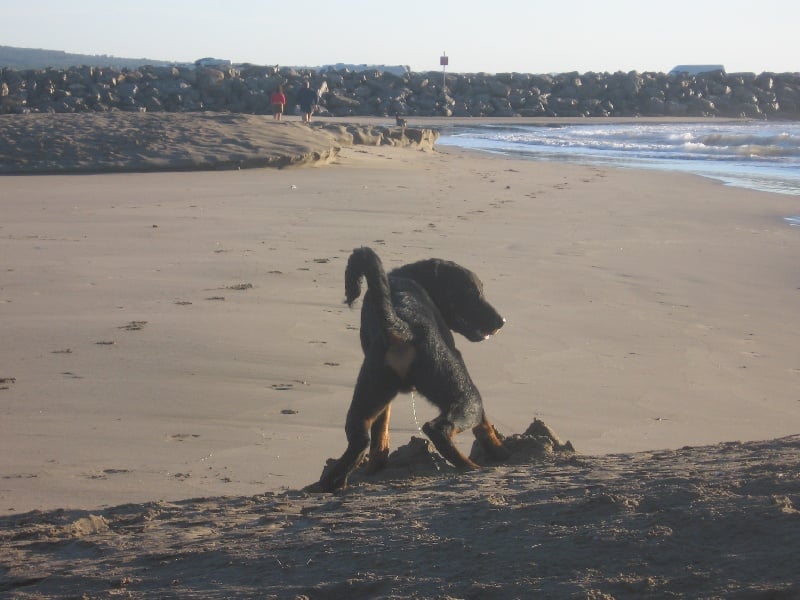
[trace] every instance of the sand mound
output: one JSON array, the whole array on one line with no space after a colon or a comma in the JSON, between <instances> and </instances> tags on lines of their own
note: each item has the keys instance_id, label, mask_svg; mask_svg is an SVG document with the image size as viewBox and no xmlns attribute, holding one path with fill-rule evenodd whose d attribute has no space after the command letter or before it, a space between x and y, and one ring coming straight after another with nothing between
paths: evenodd
<instances>
[{"instance_id":1,"label":"sand mound","mask_svg":"<svg viewBox=\"0 0 800 600\"><path fill-rule=\"evenodd\" d=\"M430 150L439 135L428 129L407 129L398 127L318 124L311 126L292 121L275 123L270 117L240 114L198 113L138 113L111 112L101 113L0 115L0 174L32 174L213 170L293 166L328 162L336 157L341 147L355 144L409 146Z\"/></svg>"},{"instance_id":2,"label":"sand mound","mask_svg":"<svg viewBox=\"0 0 800 600\"><path fill-rule=\"evenodd\" d=\"M456 474L457 470L444 460L428 439L412 436L409 442L391 453L385 467L379 473L370 473L368 459L349 477L349 486L378 481L389 481ZM565 443L541 420L535 419L524 433L507 436L498 435L512 455L503 465L529 465L544 461L554 462L568 459L576 453L570 441ZM498 465L485 455L480 445L474 442L469 457L478 464L490 467ZM329 458L322 472L335 462L336 458Z\"/></svg>"}]
</instances>

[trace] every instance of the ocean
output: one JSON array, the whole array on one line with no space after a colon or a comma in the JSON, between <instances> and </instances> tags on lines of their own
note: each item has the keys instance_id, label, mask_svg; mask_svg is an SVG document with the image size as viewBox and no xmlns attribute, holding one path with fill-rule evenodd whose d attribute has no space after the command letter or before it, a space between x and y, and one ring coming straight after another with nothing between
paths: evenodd
<instances>
[{"instance_id":1,"label":"ocean","mask_svg":"<svg viewBox=\"0 0 800 600\"><path fill-rule=\"evenodd\" d=\"M549 125L534 125L500 124L448 127L442 130L438 144L538 160L557 160L586 164L686 172L715 179L729 185L782 194L800 195L800 122L749 121L745 122L647 124L628 123ZM791 225L800 227L800 216L790 216L785 219Z\"/></svg>"}]
</instances>

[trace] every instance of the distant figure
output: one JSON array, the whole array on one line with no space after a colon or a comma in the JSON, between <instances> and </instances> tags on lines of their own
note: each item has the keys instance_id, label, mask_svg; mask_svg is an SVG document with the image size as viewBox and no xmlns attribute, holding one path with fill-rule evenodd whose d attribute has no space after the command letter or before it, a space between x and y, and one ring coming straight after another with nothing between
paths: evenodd
<instances>
[{"instance_id":1,"label":"distant figure","mask_svg":"<svg viewBox=\"0 0 800 600\"><path fill-rule=\"evenodd\" d=\"M307 79L302 87L297 94L296 99L301 109L303 116L303 121L310 124L311 118L318 101L318 93L310 88L310 83Z\"/></svg>"},{"instance_id":2,"label":"distant figure","mask_svg":"<svg viewBox=\"0 0 800 600\"><path fill-rule=\"evenodd\" d=\"M404 128L407 126L407 120L404 118L400 117L399 113L396 113L396 125L401 127Z\"/></svg>"},{"instance_id":3,"label":"distant figure","mask_svg":"<svg viewBox=\"0 0 800 600\"><path fill-rule=\"evenodd\" d=\"M283 91L283 86L279 86L279 88L271 94L270 102L272 103L274 120L280 121L283 113L286 102L286 97Z\"/></svg>"}]
</instances>

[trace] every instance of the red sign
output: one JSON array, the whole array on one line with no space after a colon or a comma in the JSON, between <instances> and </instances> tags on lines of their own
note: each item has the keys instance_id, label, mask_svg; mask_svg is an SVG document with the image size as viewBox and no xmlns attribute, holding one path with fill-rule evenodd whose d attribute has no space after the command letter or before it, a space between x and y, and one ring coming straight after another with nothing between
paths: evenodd
<instances>
[{"instance_id":1,"label":"red sign","mask_svg":"<svg viewBox=\"0 0 800 600\"><path fill-rule=\"evenodd\" d=\"M443 66L447 66L448 64L448 57L445 55L440 57L440 65Z\"/></svg>"}]
</instances>

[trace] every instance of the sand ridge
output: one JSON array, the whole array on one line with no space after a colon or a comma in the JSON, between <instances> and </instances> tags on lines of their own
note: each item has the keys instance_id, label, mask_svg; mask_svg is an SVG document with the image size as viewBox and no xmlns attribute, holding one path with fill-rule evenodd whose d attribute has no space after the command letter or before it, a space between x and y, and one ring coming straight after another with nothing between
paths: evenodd
<instances>
[{"instance_id":1,"label":"sand ridge","mask_svg":"<svg viewBox=\"0 0 800 600\"><path fill-rule=\"evenodd\" d=\"M794 553L798 540L800 435L782 439L600 457L556 452L538 461L465 474L400 475L357 484L346 495L310 495L297 492L123 505L95 512L64 510L0 518L4 554L0 590L16 598L107 597L300 598L532 598L793 598L800 594Z\"/></svg>"},{"instance_id":2,"label":"sand ridge","mask_svg":"<svg viewBox=\"0 0 800 600\"><path fill-rule=\"evenodd\" d=\"M355 144L412 146L430 151L438 135L433 130L390 127L388 119L362 125L336 122L305 124L291 118L277 123L267 116L221 113L146 113L113 111L106 113L0 115L0 174L37 174L216 170L296 166L325 163L334 159L342 146Z\"/></svg>"}]
</instances>

